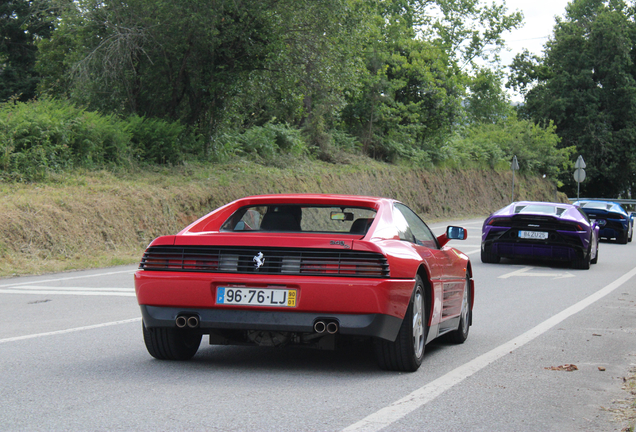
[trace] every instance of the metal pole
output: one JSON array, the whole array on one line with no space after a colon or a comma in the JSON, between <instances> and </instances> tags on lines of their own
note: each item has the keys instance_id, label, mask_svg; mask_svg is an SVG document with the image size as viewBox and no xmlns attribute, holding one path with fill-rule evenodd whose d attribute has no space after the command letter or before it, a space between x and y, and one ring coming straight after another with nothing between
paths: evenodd
<instances>
[{"instance_id":1,"label":"metal pole","mask_svg":"<svg viewBox=\"0 0 636 432\"><path fill-rule=\"evenodd\" d=\"M514 183L515 175L515 171L513 168L512 173L512 185L511 198L511 202L514 202L514 187L515 181Z\"/></svg>"}]
</instances>

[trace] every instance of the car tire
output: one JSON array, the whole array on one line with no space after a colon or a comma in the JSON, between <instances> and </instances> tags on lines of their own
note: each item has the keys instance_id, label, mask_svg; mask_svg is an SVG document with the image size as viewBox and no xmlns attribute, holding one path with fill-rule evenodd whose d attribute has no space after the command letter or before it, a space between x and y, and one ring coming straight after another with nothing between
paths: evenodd
<instances>
[{"instance_id":1,"label":"car tire","mask_svg":"<svg viewBox=\"0 0 636 432\"><path fill-rule=\"evenodd\" d=\"M632 228L629 235L628 242L632 242L633 236L633 226Z\"/></svg>"},{"instance_id":2,"label":"car tire","mask_svg":"<svg viewBox=\"0 0 636 432\"><path fill-rule=\"evenodd\" d=\"M590 268L591 260L591 248L590 246L590 250L587 251L582 259L575 259L572 263L572 267L575 269L579 269L586 270Z\"/></svg>"},{"instance_id":3,"label":"car tire","mask_svg":"<svg viewBox=\"0 0 636 432\"><path fill-rule=\"evenodd\" d=\"M627 244L628 242L628 231L626 231L617 237L617 242L620 244Z\"/></svg>"},{"instance_id":4,"label":"car tire","mask_svg":"<svg viewBox=\"0 0 636 432\"><path fill-rule=\"evenodd\" d=\"M418 275L410 303L395 341L391 342L383 339L374 339L374 345L375 357L380 368L385 370L411 372L416 371L422 363L428 331L427 308L428 302L425 296L426 291L420 277Z\"/></svg>"},{"instance_id":5,"label":"car tire","mask_svg":"<svg viewBox=\"0 0 636 432\"><path fill-rule=\"evenodd\" d=\"M470 307L471 302L470 291L470 280L467 274L466 279L465 289L462 302L462 309L460 315L460 322L457 330L448 333L447 340L456 344L461 344L466 341L472 321L472 311Z\"/></svg>"},{"instance_id":6,"label":"car tire","mask_svg":"<svg viewBox=\"0 0 636 432\"><path fill-rule=\"evenodd\" d=\"M481 252L481 259L482 263L499 263L500 261L500 256L485 250L486 249L482 249Z\"/></svg>"},{"instance_id":7,"label":"car tire","mask_svg":"<svg viewBox=\"0 0 636 432\"><path fill-rule=\"evenodd\" d=\"M186 329L168 328L148 328L142 323L144 341L150 355L159 360L189 360L195 355L199 347L202 337L202 335Z\"/></svg>"}]
</instances>

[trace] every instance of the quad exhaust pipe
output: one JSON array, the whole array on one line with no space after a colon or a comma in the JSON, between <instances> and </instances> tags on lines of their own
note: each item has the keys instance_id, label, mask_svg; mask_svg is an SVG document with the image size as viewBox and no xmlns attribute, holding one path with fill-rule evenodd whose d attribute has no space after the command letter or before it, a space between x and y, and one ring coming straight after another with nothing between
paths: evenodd
<instances>
[{"instance_id":1,"label":"quad exhaust pipe","mask_svg":"<svg viewBox=\"0 0 636 432\"><path fill-rule=\"evenodd\" d=\"M338 332L339 326L337 321L327 321L317 320L314 325L314 331L317 333L324 333L325 331L330 334L334 334Z\"/></svg>"},{"instance_id":2,"label":"quad exhaust pipe","mask_svg":"<svg viewBox=\"0 0 636 432\"><path fill-rule=\"evenodd\" d=\"M198 328L200 324L199 316L193 315L189 316L185 315L180 315L176 317L175 323L177 327L182 329L187 327L190 328Z\"/></svg>"}]
</instances>

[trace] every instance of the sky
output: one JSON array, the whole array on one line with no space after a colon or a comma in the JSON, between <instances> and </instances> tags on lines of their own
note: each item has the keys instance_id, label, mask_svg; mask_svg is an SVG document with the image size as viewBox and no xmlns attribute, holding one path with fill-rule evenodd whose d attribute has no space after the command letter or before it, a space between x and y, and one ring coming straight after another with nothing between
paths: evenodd
<instances>
[{"instance_id":1,"label":"sky","mask_svg":"<svg viewBox=\"0 0 636 432\"><path fill-rule=\"evenodd\" d=\"M552 33L556 15L560 16L564 15L566 6L570 0L504 0L509 11L520 10L524 16L524 24L522 28L505 34L504 36L508 46L512 50L509 52L501 51L502 65L506 65L510 64L515 55L526 48L532 53L539 54L542 52L543 46ZM501 4L503 0L498 0L497 3Z\"/></svg>"},{"instance_id":2,"label":"sky","mask_svg":"<svg viewBox=\"0 0 636 432\"><path fill-rule=\"evenodd\" d=\"M524 15L523 26L515 31L504 33L504 38L509 51L502 50L500 54L501 60L501 65L505 67L505 71L508 72L507 66L511 63L516 54L522 52L524 48L535 54L540 55L543 50L543 46L548 39L548 37L552 35L555 22L555 16L563 16L565 13L565 7L571 0L505 0L505 3L509 12L517 10L521 11ZM512 102L520 102L523 100L522 96L509 89L505 89L510 95ZM496 0L496 3L501 4L504 0Z\"/></svg>"}]
</instances>

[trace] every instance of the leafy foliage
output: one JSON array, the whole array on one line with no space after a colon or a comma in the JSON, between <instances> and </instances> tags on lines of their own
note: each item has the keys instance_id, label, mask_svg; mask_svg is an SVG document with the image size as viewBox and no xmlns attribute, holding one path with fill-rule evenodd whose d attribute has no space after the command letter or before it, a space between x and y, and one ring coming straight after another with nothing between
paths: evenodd
<instances>
[{"instance_id":1,"label":"leafy foliage","mask_svg":"<svg viewBox=\"0 0 636 432\"><path fill-rule=\"evenodd\" d=\"M54 16L52 33L37 38L40 103L5 105L2 109L24 122L24 136L17 147L9 140L4 147L3 177L33 179L50 171L76 167L100 167L115 164L179 164L186 160L223 161L242 156L270 164L286 164L289 158L309 156L332 162L344 161L343 151L360 152L380 160L428 165L462 160L495 167L514 150L528 157L524 167L529 171L550 171L541 164L553 148L532 152L535 147L556 145L551 127L544 129L517 121L500 86L501 74L497 67L497 54L503 45L502 33L520 25L521 14L482 0L205 0L182 2L174 0L50 0L40 17ZM522 135L525 148L517 148L510 136ZM7 121L4 133L15 136L16 124ZM47 123L41 111L48 109L53 120ZM104 135L89 135L91 129Z\"/></svg>"},{"instance_id":2,"label":"leafy foliage","mask_svg":"<svg viewBox=\"0 0 636 432\"><path fill-rule=\"evenodd\" d=\"M125 164L129 157L129 137L118 125L118 121L112 116L104 116L76 108L67 102L57 101L42 101L23 103L7 103L0 105L0 164L5 178L23 180L36 180L44 178L49 171L59 171L75 167L95 168L110 164Z\"/></svg>"},{"instance_id":3,"label":"leafy foliage","mask_svg":"<svg viewBox=\"0 0 636 432\"><path fill-rule=\"evenodd\" d=\"M634 147L636 140L636 53L633 48L636 43L635 9L620 1L586 0L574 0L567 8L565 19L558 19L554 31L554 37L546 44L545 58L531 57L526 54L517 57L513 65L514 79L510 84L524 91L526 95L524 114L543 124L553 121L564 148L575 146L578 152L572 155L575 159L580 153L586 161L587 179L581 185L583 193L588 196L615 197L630 190L634 194L636 162ZM570 193L577 189L569 171L563 174L562 179Z\"/></svg>"},{"instance_id":4,"label":"leafy foliage","mask_svg":"<svg viewBox=\"0 0 636 432\"><path fill-rule=\"evenodd\" d=\"M343 112L343 119L349 130L360 138L364 152L389 161L404 158L426 162L439 162L442 156L440 150L445 140L450 136L463 115L461 101L470 78L468 72L473 68L475 59L488 59L488 45L496 52L502 44L501 33L518 25L521 18L518 12L507 16L505 7L480 5L477 0L449 1L442 0L433 2L408 2L394 1L377 3L365 56L367 73L361 81L360 91L352 94ZM417 37L417 32L421 32L427 39Z\"/></svg>"},{"instance_id":5,"label":"leafy foliage","mask_svg":"<svg viewBox=\"0 0 636 432\"><path fill-rule=\"evenodd\" d=\"M78 108L67 101L43 99L24 103L12 101L0 105L0 176L5 179L27 181L43 179L51 172L58 172L78 167L92 169L114 166L131 166L136 163L168 164L181 162L186 156L197 152L198 140L189 134L185 128L177 122L171 123L156 119L147 119L135 116L122 120L112 115L104 115Z\"/></svg>"},{"instance_id":6,"label":"leafy foliage","mask_svg":"<svg viewBox=\"0 0 636 432\"><path fill-rule=\"evenodd\" d=\"M220 137L219 142L220 148L227 152L234 154L250 155L266 159L270 159L279 154L287 154L295 156L301 156L307 152L307 146L302 137L300 130L291 128L287 125L268 123L263 126L255 126L240 134L234 133L227 133ZM219 154L216 159L223 159Z\"/></svg>"},{"instance_id":7,"label":"leafy foliage","mask_svg":"<svg viewBox=\"0 0 636 432\"><path fill-rule=\"evenodd\" d=\"M131 136L131 142L138 160L144 163L159 164L176 164L184 160L187 155L197 155L201 154L200 140L184 126L178 122L168 122L154 118L149 118L133 115L127 118L125 129Z\"/></svg>"},{"instance_id":8,"label":"leafy foliage","mask_svg":"<svg viewBox=\"0 0 636 432\"><path fill-rule=\"evenodd\" d=\"M35 96L35 91L39 78L34 69L37 52L35 43L38 38L50 36L52 28L50 21L50 17L43 8L44 2L40 1L14 0L0 2L0 103L14 96L23 101L29 100Z\"/></svg>"},{"instance_id":9,"label":"leafy foliage","mask_svg":"<svg viewBox=\"0 0 636 432\"><path fill-rule=\"evenodd\" d=\"M469 85L469 93L464 101L467 120L471 124L492 124L504 119L511 115L513 111L509 96L503 90L502 86L503 77L501 71L494 71L490 69L482 68L477 71Z\"/></svg>"},{"instance_id":10,"label":"leafy foliage","mask_svg":"<svg viewBox=\"0 0 636 432\"><path fill-rule=\"evenodd\" d=\"M467 163L476 162L480 165L486 165L492 168L502 167L508 169L513 156L517 156L521 170L530 173L541 174L554 180L562 172L571 168L570 156L574 150L573 147L557 149L560 140L555 131L555 126L550 123L546 129L541 127L528 120L518 118L514 113L509 116L495 123L485 123L475 124L467 129L464 135L455 139L445 147L448 157L456 163Z\"/></svg>"}]
</instances>

